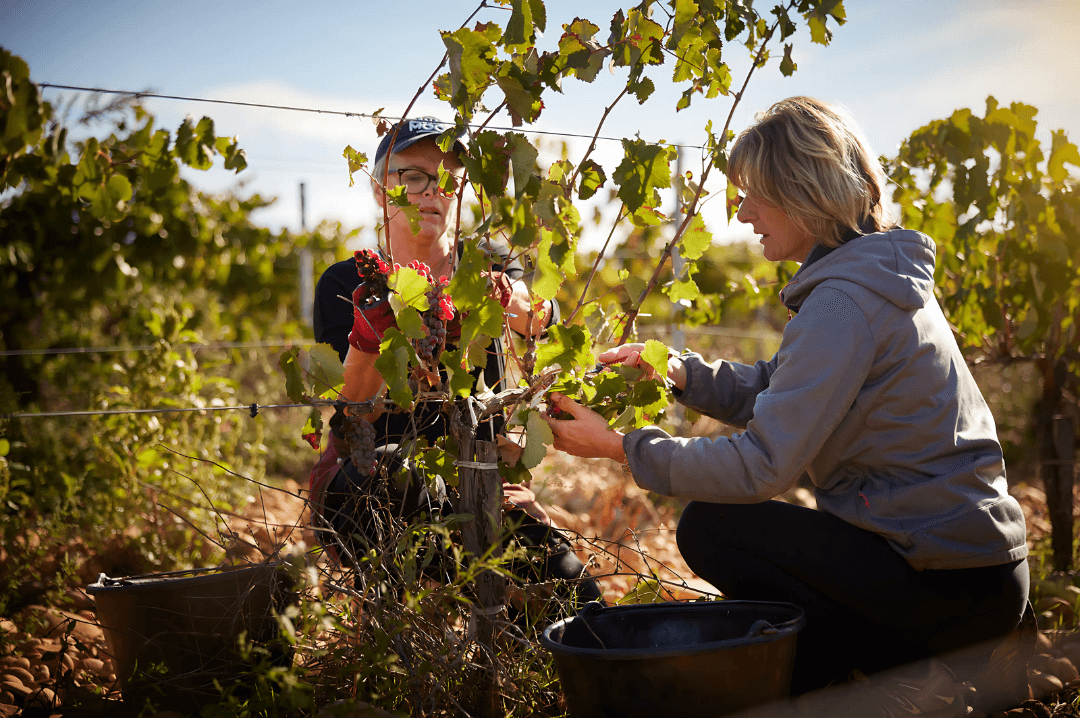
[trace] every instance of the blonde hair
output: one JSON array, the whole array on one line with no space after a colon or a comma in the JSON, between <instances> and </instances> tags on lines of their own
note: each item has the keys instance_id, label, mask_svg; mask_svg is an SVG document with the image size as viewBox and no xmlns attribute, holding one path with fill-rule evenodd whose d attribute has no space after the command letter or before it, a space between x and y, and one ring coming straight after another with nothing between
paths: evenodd
<instances>
[{"instance_id":1,"label":"blonde hair","mask_svg":"<svg viewBox=\"0 0 1080 718\"><path fill-rule=\"evenodd\" d=\"M728 177L738 188L757 199L779 207L802 229L826 246L836 247L852 236L887 229L893 225L882 202L885 177L879 162L874 158L856 123L837 108L809 97L794 97L779 102L757 116L755 123L741 133L730 152L727 168Z\"/></svg>"}]
</instances>

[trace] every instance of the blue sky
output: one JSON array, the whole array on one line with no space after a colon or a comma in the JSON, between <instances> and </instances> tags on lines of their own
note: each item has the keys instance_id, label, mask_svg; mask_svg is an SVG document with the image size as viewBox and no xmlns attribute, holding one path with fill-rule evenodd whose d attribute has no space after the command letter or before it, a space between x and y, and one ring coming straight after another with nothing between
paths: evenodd
<instances>
[{"instance_id":1,"label":"blue sky","mask_svg":"<svg viewBox=\"0 0 1080 718\"><path fill-rule=\"evenodd\" d=\"M0 45L28 61L34 81L360 112L400 112L440 59L444 49L437 31L458 27L477 5L460 2L406 4L367 0L316 3L99 0L93 3L52 0L8 0L0 5ZM753 77L732 124L736 132L751 121L753 113L784 97L805 93L844 105L863 126L876 152L889 155L912 130L964 106L982 113L987 95L1037 106L1042 138L1062 127L1076 143L1080 137L1080 0L845 0L848 23L837 29L831 47L812 45L805 26L792 37L798 72L784 79L775 60ZM371 227L375 214L364 182L350 189L342 151L346 143L372 154L377 138L369 120L161 100L146 101L161 126L173 129L187 115L213 117L219 134L237 135L248 154L250 168L236 177L218 170L189 175L199 186L216 191L244 181L244 190L280 198L256 219L272 227L299 228L299 182L306 184L309 227L323 218ZM605 126L602 135L700 144L706 120L722 126L732 99L696 100L688 111L674 112L679 90L667 82L670 66L651 72L659 91L644 107L625 99ZM590 134L624 78L603 72L594 85L566 82L563 96L551 96L536 129ZM564 24L581 14L605 28L619 2L547 0L548 29L540 48L554 47ZM725 227L719 202L705 214L713 233L732 239L750 236L741 226ZM732 44L725 55L738 83L748 65L743 47ZM601 143L596 157L610 172L621 158L618 142ZM413 114L450 114L426 92ZM507 10L483 9L476 20L506 23ZM542 141L541 163L550 161L558 147L551 138ZM588 142L576 139L568 144L571 157L580 157ZM49 89L45 98L55 101L62 93ZM695 159L686 168L700 171ZM492 124L509 125L504 116Z\"/></svg>"}]
</instances>

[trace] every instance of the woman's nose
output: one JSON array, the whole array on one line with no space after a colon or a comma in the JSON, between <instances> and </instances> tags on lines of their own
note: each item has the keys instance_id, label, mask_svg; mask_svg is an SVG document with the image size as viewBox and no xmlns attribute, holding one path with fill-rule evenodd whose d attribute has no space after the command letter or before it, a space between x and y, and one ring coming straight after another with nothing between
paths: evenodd
<instances>
[{"instance_id":1,"label":"woman's nose","mask_svg":"<svg viewBox=\"0 0 1080 718\"><path fill-rule=\"evenodd\" d=\"M752 209L753 203L749 198L744 196L740 202L736 217L741 223L750 223L755 216L756 218L756 210Z\"/></svg>"}]
</instances>

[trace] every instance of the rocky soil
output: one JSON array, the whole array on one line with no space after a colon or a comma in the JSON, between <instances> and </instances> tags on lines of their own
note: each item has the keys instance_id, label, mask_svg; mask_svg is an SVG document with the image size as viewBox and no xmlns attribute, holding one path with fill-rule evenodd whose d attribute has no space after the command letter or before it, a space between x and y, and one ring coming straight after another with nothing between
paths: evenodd
<instances>
[{"instance_id":1,"label":"rocky soil","mask_svg":"<svg viewBox=\"0 0 1080 718\"><path fill-rule=\"evenodd\" d=\"M579 534L580 555L589 556L592 573L599 575L609 598L623 596L642 577L659 576L663 599L691 598L712 590L686 568L674 543L674 506L655 505L644 492L605 462L549 458L534 475L533 488L557 524ZM83 591L85 584L69 588L63 609L30 602L15 615L0 618L0 631L9 654L0 657L0 717L14 715L38 716L133 715L131 706L125 707L120 698L115 666L95 615L93 599ZM1036 654L1028 666L1029 700L997 716L1016 718L1080 717L1080 636L1074 611L1080 604L1080 575L1056 575L1038 603L1040 630ZM263 491L243 515L234 519L230 557L257 559L289 543L313 544L313 537L307 529L301 487L289 481L278 491ZM1024 507L1033 543L1049 530L1042 491L1022 483L1013 490ZM812 493L798 488L784 498L812 506ZM89 584L97 567L89 560L79 574ZM389 715L370 707L356 715ZM156 718L179 715L167 711Z\"/></svg>"}]
</instances>

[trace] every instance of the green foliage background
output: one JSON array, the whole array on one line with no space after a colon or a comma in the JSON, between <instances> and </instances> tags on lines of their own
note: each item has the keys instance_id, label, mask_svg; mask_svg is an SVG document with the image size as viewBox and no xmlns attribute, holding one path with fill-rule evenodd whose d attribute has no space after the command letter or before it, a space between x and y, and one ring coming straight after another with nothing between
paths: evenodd
<instances>
[{"instance_id":1,"label":"green foliage background","mask_svg":"<svg viewBox=\"0 0 1080 718\"><path fill-rule=\"evenodd\" d=\"M252 222L252 214L270 202L256 195L206 195L181 177L179 168L208 169L216 156L238 173L246 163L234 139L216 136L212 120L186 121L173 132L159 128L137 103L122 101L93 108L69 128L40 97L22 60L0 50L0 68L8 90L1 99L3 154L0 158L0 187L13 188L0 210L0 349L17 352L0 358L0 413L13 413L274 403L282 398L266 351L200 349L209 342L302 341L298 314L298 249L311 248L317 273L344 256L349 232L336 225L322 225L309 234L274 233ZM100 542L123 533L143 559L128 570L181 567L210 557L200 534L217 535L211 513L191 505L228 507L250 489L220 467L257 480L265 474L268 453L278 469L296 470L306 462L290 418L287 444L267 452L264 428L284 439L279 416L253 421L242 411L11 419L3 427L3 473L0 477L0 529L9 550L5 568L15 567L17 546L28 551L35 540ZM93 123L107 127L103 136L72 141L69 137ZM49 354L50 348L99 347L100 353ZM37 526L38 539L26 540L27 529ZM130 531L144 521L148 530Z\"/></svg>"}]
</instances>

